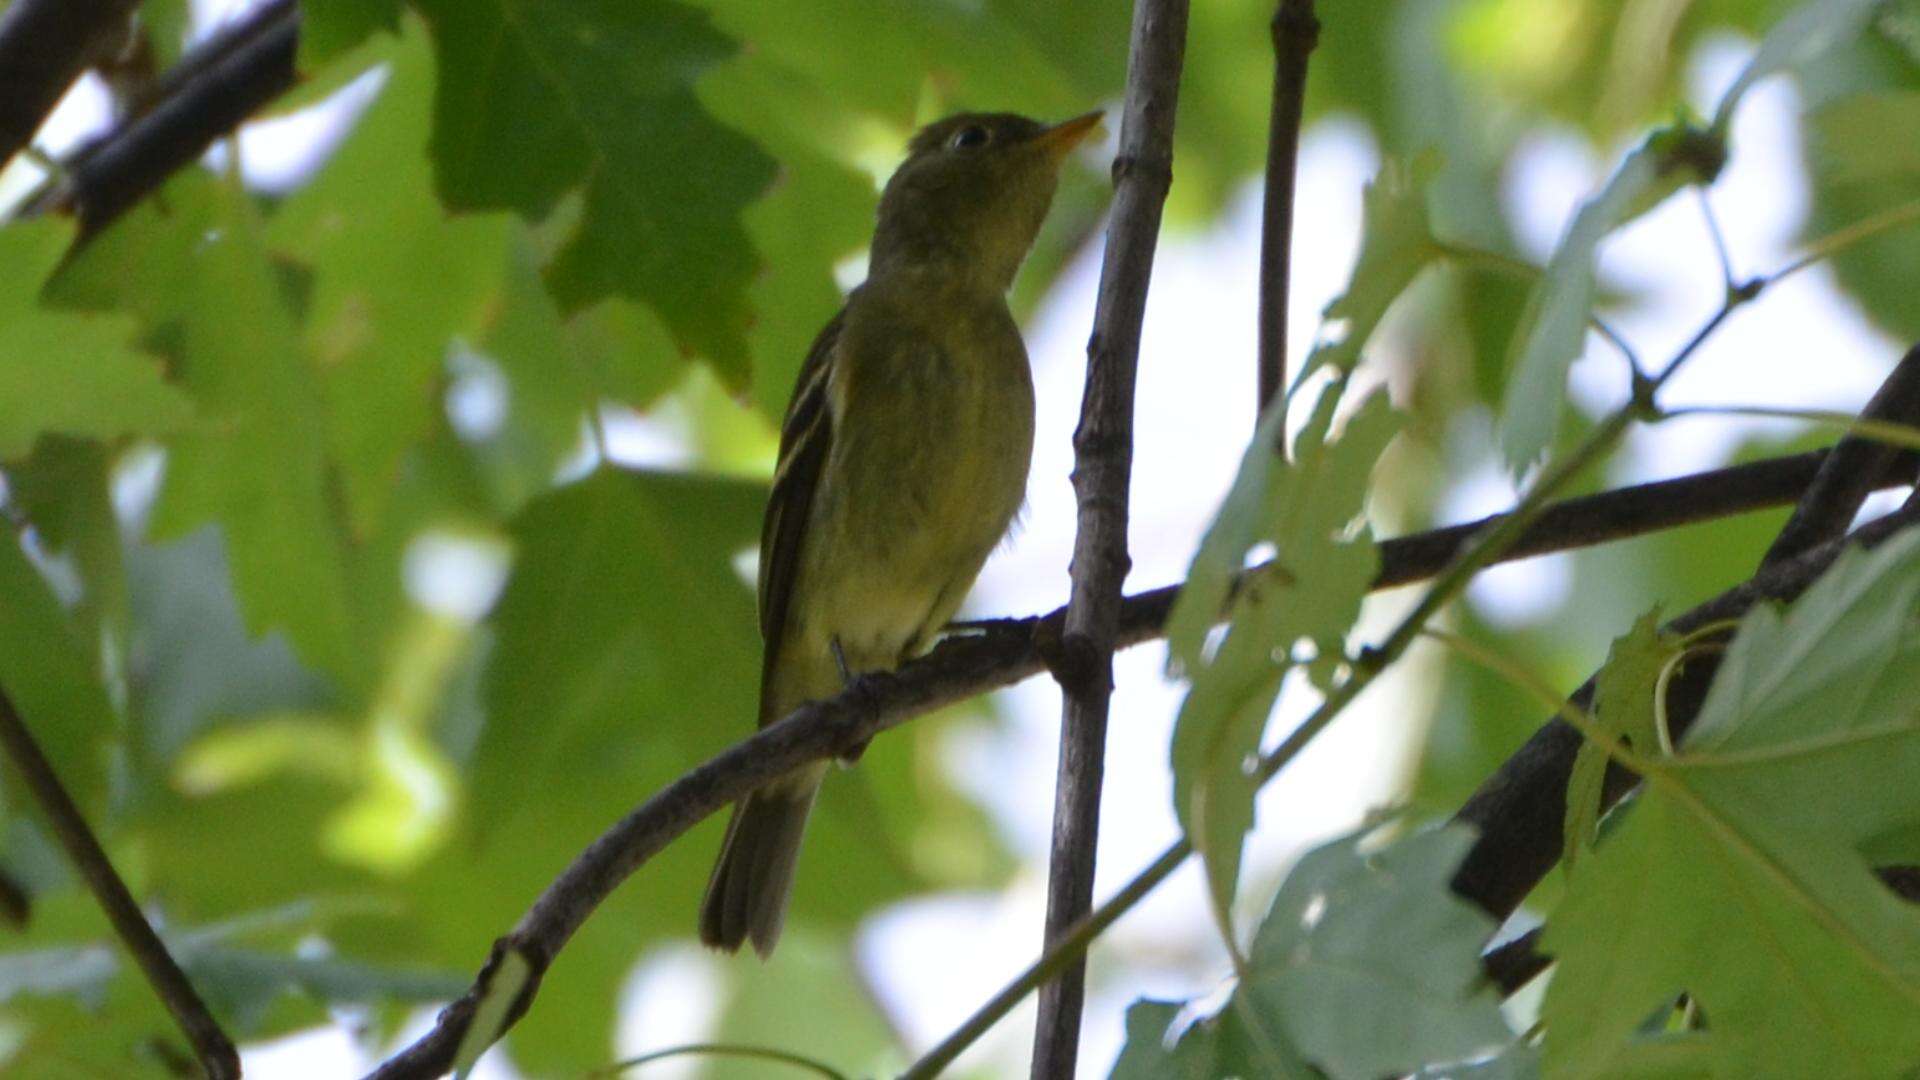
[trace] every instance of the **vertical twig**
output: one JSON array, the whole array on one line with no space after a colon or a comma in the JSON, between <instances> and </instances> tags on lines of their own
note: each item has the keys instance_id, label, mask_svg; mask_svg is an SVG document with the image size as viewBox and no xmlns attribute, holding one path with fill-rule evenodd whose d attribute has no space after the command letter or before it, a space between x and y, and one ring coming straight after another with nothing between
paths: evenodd
<instances>
[{"instance_id":1,"label":"vertical twig","mask_svg":"<svg viewBox=\"0 0 1920 1080\"><path fill-rule=\"evenodd\" d=\"M92 891L115 931L189 1041L209 1079L222 1080L240 1077L239 1059L233 1045L202 1002L137 905L8 698L0 690L0 745L28 786L65 851Z\"/></svg>"},{"instance_id":2,"label":"vertical twig","mask_svg":"<svg viewBox=\"0 0 1920 1080\"><path fill-rule=\"evenodd\" d=\"M1258 322L1258 405L1261 412L1285 390L1287 361L1286 350L1291 242L1298 153L1309 55L1316 46L1320 25L1314 13L1313 0L1280 0L1270 26L1275 62L1264 193Z\"/></svg>"},{"instance_id":3,"label":"vertical twig","mask_svg":"<svg viewBox=\"0 0 1920 1080\"><path fill-rule=\"evenodd\" d=\"M1070 599L1053 667L1064 697L1045 938L1051 944L1091 909L1105 741L1122 586L1130 564L1126 541L1135 382L1142 320L1165 197L1171 181L1172 136L1187 27L1187 0L1137 0L1133 13L1129 67L1118 154L1112 170L1116 189L1088 354L1088 374L1074 446L1078 528L1072 561ZM1068 1078L1074 1074L1084 990L1084 964L1075 961L1042 989L1032 1065L1034 1078Z\"/></svg>"},{"instance_id":4,"label":"vertical twig","mask_svg":"<svg viewBox=\"0 0 1920 1080\"><path fill-rule=\"evenodd\" d=\"M24 148L66 91L90 63L110 57L110 51L124 39L127 23L135 6L134 0L15 0L0 17L0 167Z\"/></svg>"}]
</instances>

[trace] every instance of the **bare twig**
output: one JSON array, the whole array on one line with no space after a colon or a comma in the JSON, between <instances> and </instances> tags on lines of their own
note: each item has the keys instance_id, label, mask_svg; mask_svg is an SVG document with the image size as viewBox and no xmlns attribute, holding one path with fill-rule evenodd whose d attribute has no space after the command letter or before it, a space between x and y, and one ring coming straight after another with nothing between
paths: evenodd
<instances>
[{"instance_id":1,"label":"bare twig","mask_svg":"<svg viewBox=\"0 0 1920 1080\"><path fill-rule=\"evenodd\" d=\"M778 774L853 746L910 718L1031 677L1045 669L1038 641L1059 637L1066 613L1060 608L1045 616L984 623L980 633L954 636L891 676L874 676L862 690L808 705L687 773L608 829L555 880L497 947L466 996L445 1009L433 1030L372 1074L385 1079L434 1077L445 1071L501 956L511 949L530 961L536 980L574 932L619 883L692 825ZM1565 550L1790 502L1809 484L1826 452L1789 456L1550 505L1508 550L1507 559ZM1446 566L1473 533L1501 520L1497 518L1387 541L1380 545L1382 573L1374 588L1402 585L1433 575ZM1124 647L1159 638L1178 589L1164 588L1130 596L1120 606L1116 643ZM512 1016L516 1019L533 997L530 988ZM1904 482L1897 467L1883 484Z\"/></svg>"},{"instance_id":2,"label":"bare twig","mask_svg":"<svg viewBox=\"0 0 1920 1080\"><path fill-rule=\"evenodd\" d=\"M1136 375L1141 329L1164 201L1171 179L1172 138L1186 36L1187 0L1137 0L1133 13L1128 74L1118 152L1113 168L1115 194L1097 299L1080 420L1074 436L1075 462L1072 478L1079 512L1069 600L1057 649L1048 649L1063 702L1044 938L1051 942L1091 909L1106 735L1122 588L1130 563L1126 543ZM1031 1067L1034 1078L1071 1078L1075 1071L1084 988L1084 966L1070 965L1042 991Z\"/></svg>"},{"instance_id":3,"label":"bare twig","mask_svg":"<svg viewBox=\"0 0 1920 1080\"><path fill-rule=\"evenodd\" d=\"M300 8L293 0L268 0L180 59L152 91L152 97L121 125L77 151L66 164L65 176L31 203L25 213L72 212L80 219L83 235L95 233L160 186L175 171L199 159L214 141L230 132L249 116L294 85Z\"/></svg>"},{"instance_id":4,"label":"bare twig","mask_svg":"<svg viewBox=\"0 0 1920 1080\"><path fill-rule=\"evenodd\" d=\"M7 696L0 691L0 743L41 808L53 832L100 905L113 928L191 1044L208 1078L224 1080L241 1075L236 1049L205 1006L136 903Z\"/></svg>"},{"instance_id":5,"label":"bare twig","mask_svg":"<svg viewBox=\"0 0 1920 1080\"><path fill-rule=\"evenodd\" d=\"M1566 786L1581 737L1559 719L1548 722L1474 792L1457 816L1475 826L1480 834L1453 882L1454 891L1504 919L1553 865L1562 850ZM1828 541L1845 529L1868 493L1884 485L1890 474L1912 479L1911 457L1862 437L1847 437L1830 453L1764 560L1757 582L1776 567L1792 564L1809 550L1826 550ZM1920 418L1920 348L1909 352L1868 405L1865 416L1908 423ZM1687 665L1671 686L1667 706L1675 739L1691 724L1718 664L1714 656L1706 655ZM1610 806L1632 788L1638 778L1615 766L1607 771L1602 806ZM1672 630L1687 632L1727 616L1694 610L1668 624ZM1591 698L1591 680L1573 696L1583 704ZM1883 518L1859 534L1877 538L1869 529L1886 528Z\"/></svg>"},{"instance_id":6,"label":"bare twig","mask_svg":"<svg viewBox=\"0 0 1920 1080\"><path fill-rule=\"evenodd\" d=\"M1275 59L1264 191L1258 320L1258 403L1263 412L1285 389L1287 364L1286 347L1291 243L1298 153L1309 55L1317 44L1319 28L1312 0L1279 0L1270 28Z\"/></svg>"},{"instance_id":7,"label":"bare twig","mask_svg":"<svg viewBox=\"0 0 1920 1080\"><path fill-rule=\"evenodd\" d=\"M0 167L27 145L66 91L89 65L108 58L117 43L124 41L135 0L15 0L0 16Z\"/></svg>"}]
</instances>

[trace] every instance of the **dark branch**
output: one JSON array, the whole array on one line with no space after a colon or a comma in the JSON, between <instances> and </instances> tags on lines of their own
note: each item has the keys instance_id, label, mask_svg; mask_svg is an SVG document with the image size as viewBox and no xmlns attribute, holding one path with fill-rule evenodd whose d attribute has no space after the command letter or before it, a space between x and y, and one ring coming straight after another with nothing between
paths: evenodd
<instances>
[{"instance_id":1,"label":"dark branch","mask_svg":"<svg viewBox=\"0 0 1920 1080\"><path fill-rule=\"evenodd\" d=\"M15 0L0 16L0 168L25 148L57 103L86 68L109 58L125 42L135 0Z\"/></svg>"},{"instance_id":2,"label":"dark branch","mask_svg":"<svg viewBox=\"0 0 1920 1080\"><path fill-rule=\"evenodd\" d=\"M194 1049L207 1076L216 1080L240 1077L239 1061L235 1048L205 1006L136 903L7 696L0 691L0 744L41 808L53 832L100 905L113 928Z\"/></svg>"},{"instance_id":3,"label":"dark branch","mask_svg":"<svg viewBox=\"0 0 1920 1080\"><path fill-rule=\"evenodd\" d=\"M1044 938L1050 944L1091 910L1107 727L1123 585L1130 565L1127 538L1136 374L1142 323L1165 197L1170 183L1173 127L1186 39L1187 0L1139 0L1134 9L1127 83L1118 156L1133 167L1114 169L1116 190L1088 350L1087 378L1074 446L1076 458L1072 478L1078 509L1076 542L1070 569L1071 585L1054 669L1063 701ZM1084 964L1076 961L1041 989L1031 1071L1035 1079L1074 1076L1084 995Z\"/></svg>"},{"instance_id":4,"label":"dark branch","mask_svg":"<svg viewBox=\"0 0 1920 1080\"><path fill-rule=\"evenodd\" d=\"M1280 0L1270 26L1275 60L1264 190L1257 339L1259 408L1263 411L1284 391L1286 380L1286 348L1291 244L1298 147L1303 113L1308 58L1317 43L1320 26L1314 12L1313 0Z\"/></svg>"},{"instance_id":5,"label":"dark branch","mask_svg":"<svg viewBox=\"0 0 1920 1080\"><path fill-rule=\"evenodd\" d=\"M762 783L802 764L833 756L915 716L1024 680L1044 670L1041 642L1061 635L1065 613L1063 608L1042 617L1013 618L978 624L979 632L949 637L928 655L887 676L872 676L861 691L814 703L691 770L609 828L552 883L513 930L496 944L494 954L467 994L444 1010L433 1030L371 1074L380 1080L435 1077L446 1071L479 1002L484 998L499 958L511 949L529 961L534 977L513 1019L529 1004L541 973L575 931L623 880L694 824ZM1809 484L1825 451L1779 458L1572 500L1551 506L1506 556L1516 558L1575 548L1790 502ZM1470 534L1489 520L1391 540L1380 544L1382 571L1375 588L1406 584L1439 573ZM1116 644L1125 647L1160 637L1177 589L1165 588L1128 597L1120 607ZM1882 484L1904 482L1899 467Z\"/></svg>"},{"instance_id":6,"label":"dark branch","mask_svg":"<svg viewBox=\"0 0 1920 1080\"><path fill-rule=\"evenodd\" d=\"M182 58L124 123L80 149L65 164L66 176L29 205L28 213L71 212L79 218L84 236L97 232L156 189L177 170L198 160L213 143L294 84L300 9L292 0L269 0Z\"/></svg>"},{"instance_id":7,"label":"dark branch","mask_svg":"<svg viewBox=\"0 0 1920 1080\"><path fill-rule=\"evenodd\" d=\"M1503 920L1552 867L1562 850L1566 786L1582 738L1557 717L1546 724L1477 789L1456 816L1476 827L1480 835L1454 879L1453 890ZM1681 634L1745 612L1745 604L1729 609L1728 598L1761 587L1782 572L1797 573L1811 551L1838 552L1831 542L1851 520L1868 493L1886 485L1890 476L1913 479L1913 457L1857 437L1843 438L1820 467L1754 579L1667 624ZM1909 352L1868 405L1868 416L1905 423L1920 421L1920 348ZM1669 687L1667 709L1674 736L1678 739L1694 720L1718 664L1711 653L1687 665ZM1916 511L1911 499L1908 506L1857 531L1862 543L1876 543ZM1638 783L1634 774L1616 767L1608 769L1602 804L1609 807ZM1591 701L1591 679L1572 698L1584 708ZM1768 593L1783 598L1798 595L1805 583L1787 593Z\"/></svg>"},{"instance_id":8,"label":"dark branch","mask_svg":"<svg viewBox=\"0 0 1920 1080\"><path fill-rule=\"evenodd\" d=\"M1763 566L1791 557L1843 533L1900 451L1897 447L1851 432L1841 439L1765 555ZM1920 423L1920 345L1905 355L1862 411L1862 418L1906 424Z\"/></svg>"}]
</instances>

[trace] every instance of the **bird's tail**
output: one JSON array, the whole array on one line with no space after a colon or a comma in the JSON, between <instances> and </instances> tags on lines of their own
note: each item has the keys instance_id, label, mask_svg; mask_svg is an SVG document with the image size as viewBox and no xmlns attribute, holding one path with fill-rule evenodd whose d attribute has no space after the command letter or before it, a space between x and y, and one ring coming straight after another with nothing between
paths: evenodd
<instances>
[{"instance_id":1,"label":"bird's tail","mask_svg":"<svg viewBox=\"0 0 1920 1080\"><path fill-rule=\"evenodd\" d=\"M782 930L804 828L826 766L809 766L748 795L736 805L701 907L700 936L705 945L733 953L748 940L763 959L771 953Z\"/></svg>"}]
</instances>

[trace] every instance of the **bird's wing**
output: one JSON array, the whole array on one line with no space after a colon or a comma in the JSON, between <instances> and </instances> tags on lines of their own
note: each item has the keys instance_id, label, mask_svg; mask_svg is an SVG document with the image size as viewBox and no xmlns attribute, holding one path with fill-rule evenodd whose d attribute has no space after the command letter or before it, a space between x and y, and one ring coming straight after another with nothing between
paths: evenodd
<instances>
[{"instance_id":1,"label":"bird's wing","mask_svg":"<svg viewBox=\"0 0 1920 1080\"><path fill-rule=\"evenodd\" d=\"M763 524L758 583L759 614L765 646L762 679L762 725L773 719L765 716L765 698L778 660L802 552L811 505L832 443L832 419L828 399L828 383L833 367L832 359L845 317L844 309L827 323L815 340L802 367L782 425L778 463Z\"/></svg>"}]
</instances>

